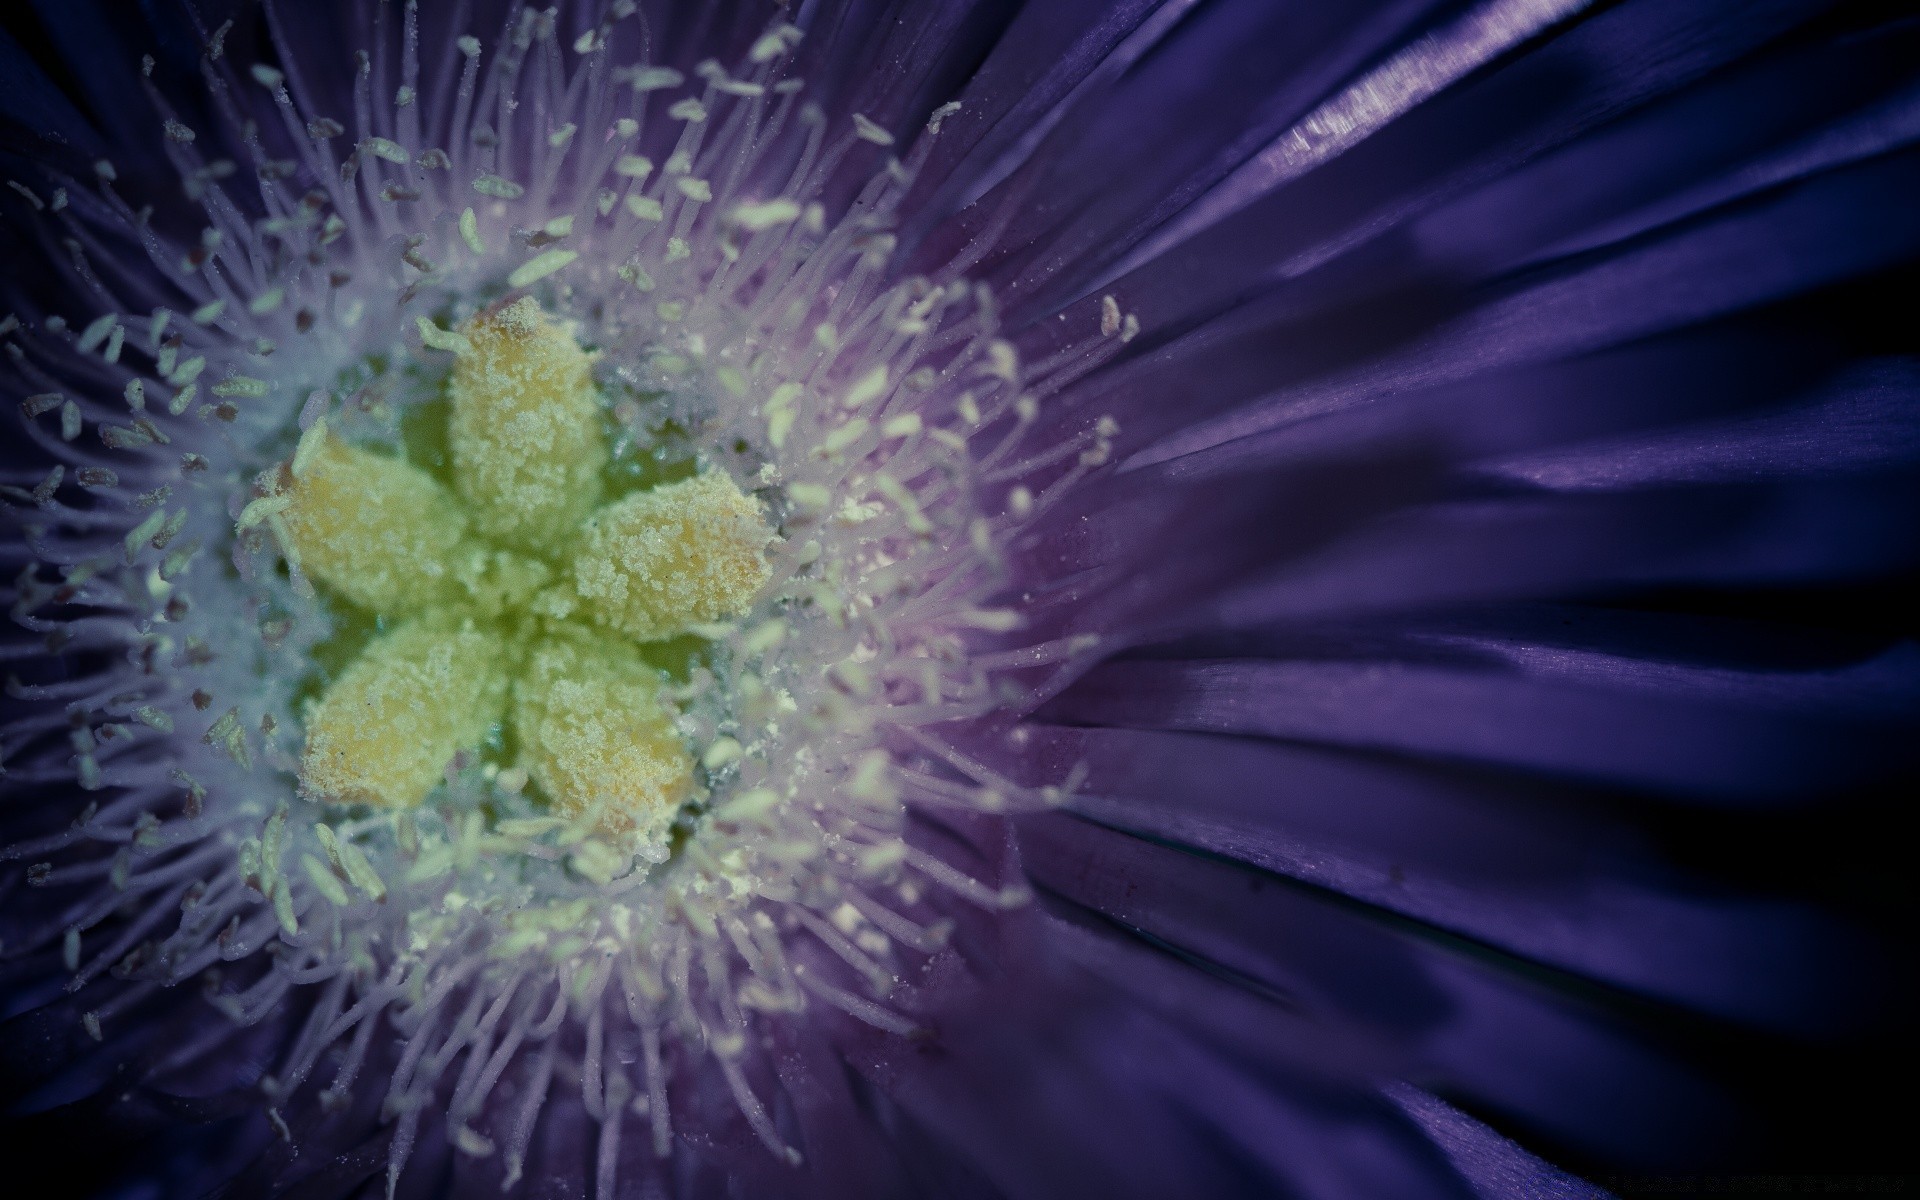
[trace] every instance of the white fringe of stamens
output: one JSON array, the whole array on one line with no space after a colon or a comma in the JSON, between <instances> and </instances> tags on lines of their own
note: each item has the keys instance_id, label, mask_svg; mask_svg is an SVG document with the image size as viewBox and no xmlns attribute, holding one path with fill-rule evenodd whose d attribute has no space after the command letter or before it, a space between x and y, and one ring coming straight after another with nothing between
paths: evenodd
<instances>
[{"instance_id":1,"label":"white fringe of stamens","mask_svg":"<svg viewBox=\"0 0 1920 1200\"><path fill-rule=\"evenodd\" d=\"M981 243L929 278L893 278L894 212L933 145L930 131L893 159L890 134L864 119L832 123L786 74L799 31L775 24L734 72L706 62L693 75L610 60L634 6L617 2L565 47L549 15L525 10L491 48L466 38L423 67L415 6L357 62L352 113L320 112L283 37L283 71L208 54L208 95L248 164L216 160L152 87L167 154L206 222L196 241L178 246L121 195L109 162L89 180L50 177L39 232L97 312L16 314L0 340L27 387L24 427L54 471L0 479L20 540L4 546L17 632L0 657L31 675L56 659L89 665L79 678L8 684L33 710L7 729L0 756L15 794L70 780L99 799L72 826L0 849L60 903L7 955L60 952L74 992L123 979L86 1017L96 1038L153 991L231 962L265 965L220 985L212 1000L238 1027L277 1017L299 988L311 1007L262 1092L276 1110L307 1094L336 1109L355 1093L383 1026L402 1038L384 1090L390 1194L427 1119L441 1119L461 1154L502 1157L504 1187L519 1180L553 1081L575 1080L598 1129L596 1194L615 1193L626 1110L645 1115L652 1154L671 1154L675 1074L718 1069L746 1127L782 1161L799 1162L752 1083L761 1028L819 1005L902 1037L917 1024L887 1002L895 978L946 943L939 893L995 911L1026 902L1024 883L981 879L904 840L911 807L997 813L1057 804L1072 787L1020 788L959 747L943 728L1032 703L1054 685L1016 682L1039 667L1065 679L1095 647L1087 635L1019 642L1031 613L1005 605L1007 548L1105 458L1116 429L1105 418L1050 444L1033 435L1040 404L1112 356L1136 327L1110 299L1088 337L1028 367L1000 330L991 293L960 278ZM391 377L348 378L416 315L469 311L504 278L582 323L628 388L673 396L673 415L711 446L748 446L746 478L781 520L775 584L748 618L716 632L718 672L698 672L679 696L703 736L735 738L743 753L710 776L711 801L671 867L634 870L584 897L563 866L586 833L532 820L516 833L486 829L448 805L336 824L285 786L299 746L293 687L326 631L299 579L275 576L266 527L234 536L253 482L323 410L381 404ZM837 222L813 198L873 158L881 167ZM607 1054L639 1041L638 1079ZM146 255L149 274L117 266L123 243ZM262 88L278 128L250 124ZM510 1078L517 1098L495 1113L489 1099Z\"/></svg>"}]
</instances>

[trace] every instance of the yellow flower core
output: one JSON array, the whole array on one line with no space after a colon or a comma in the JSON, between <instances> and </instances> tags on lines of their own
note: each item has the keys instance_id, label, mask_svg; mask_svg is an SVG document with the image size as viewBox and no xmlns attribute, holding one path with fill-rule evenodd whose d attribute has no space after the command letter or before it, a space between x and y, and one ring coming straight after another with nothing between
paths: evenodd
<instances>
[{"instance_id":1,"label":"yellow flower core","mask_svg":"<svg viewBox=\"0 0 1920 1200\"><path fill-rule=\"evenodd\" d=\"M480 314L436 340L456 353L449 387L453 490L407 461L346 444L317 422L303 438L278 493L265 502L287 558L320 584L374 615L383 630L307 709L302 788L312 798L398 808L423 803L457 750L478 748L504 725L523 769L558 816L582 819L639 849L664 846L674 815L693 789L693 761L640 645L746 613L770 575L765 552L774 537L758 504L718 469L603 504L608 456L588 354L529 298Z\"/></svg>"}]
</instances>

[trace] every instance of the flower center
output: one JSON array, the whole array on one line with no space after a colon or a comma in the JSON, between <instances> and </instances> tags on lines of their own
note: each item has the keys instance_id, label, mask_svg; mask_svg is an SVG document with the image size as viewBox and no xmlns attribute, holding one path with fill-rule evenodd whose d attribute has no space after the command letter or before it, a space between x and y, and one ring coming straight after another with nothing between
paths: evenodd
<instances>
[{"instance_id":1,"label":"flower center","mask_svg":"<svg viewBox=\"0 0 1920 1200\"><path fill-rule=\"evenodd\" d=\"M476 750L498 735L511 761L498 778L511 792L530 782L553 813L651 861L662 861L678 809L695 793L693 760L645 645L690 634L746 612L771 577L765 551L776 540L757 503L718 467L613 500L604 495L609 454L589 354L529 297L483 311L452 332L422 325L428 346L453 352L446 433L453 487L445 486L418 464L354 445L315 420L267 493L240 515L241 526L269 522L291 567L372 616L379 632L307 708L301 789L312 799L404 810L427 801L458 752Z\"/></svg>"}]
</instances>

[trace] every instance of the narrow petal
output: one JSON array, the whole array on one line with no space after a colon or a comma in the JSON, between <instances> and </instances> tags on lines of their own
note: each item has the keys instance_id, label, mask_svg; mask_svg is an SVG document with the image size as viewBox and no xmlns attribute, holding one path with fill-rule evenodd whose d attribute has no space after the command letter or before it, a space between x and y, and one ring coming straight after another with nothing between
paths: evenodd
<instances>
[{"instance_id":1,"label":"narrow petal","mask_svg":"<svg viewBox=\"0 0 1920 1200\"><path fill-rule=\"evenodd\" d=\"M1887 361L1863 365L1790 407L1583 444L1498 464L1493 470L1506 477L1555 491L1592 491L1675 484L1745 482L1800 476L1832 476L1850 472L1891 469L1920 460L1920 436L1907 421L1920 372L1907 362Z\"/></svg>"},{"instance_id":2,"label":"narrow petal","mask_svg":"<svg viewBox=\"0 0 1920 1200\"><path fill-rule=\"evenodd\" d=\"M1648 1028L1615 1016L1581 989L1554 984L1478 948L1420 935L1421 931L1217 858L1173 850L1052 814L1024 820L1023 858L1038 887L1138 932L1135 954L1171 952L1303 1011L1308 1021L1370 1032L1385 1050L1418 1057L1449 1086L1592 1150L1658 1161L1722 1126L1732 1110L1732 1097L1692 1064L1671 1058Z\"/></svg>"},{"instance_id":3,"label":"narrow petal","mask_svg":"<svg viewBox=\"0 0 1920 1200\"><path fill-rule=\"evenodd\" d=\"M1394 662L1259 662L1215 660L1187 662L1119 662L1100 667L1056 703L1057 714L1074 723L1288 738L1462 762L1478 762L1659 791L1718 804L1781 803L1831 786L1877 779L1911 758L1894 726L1873 727L1814 712L1779 713L1707 702L1672 690L1574 681L1540 672Z\"/></svg>"},{"instance_id":4,"label":"narrow petal","mask_svg":"<svg viewBox=\"0 0 1920 1200\"><path fill-rule=\"evenodd\" d=\"M1597 1187L1549 1165L1490 1128L1426 1092L1408 1085L1397 1085L1390 1089L1394 1101L1426 1131L1462 1174L1473 1183L1476 1193L1487 1200L1604 1200L1606 1194Z\"/></svg>"},{"instance_id":5,"label":"narrow petal","mask_svg":"<svg viewBox=\"0 0 1920 1200\"><path fill-rule=\"evenodd\" d=\"M1047 749L1090 763L1092 771L1074 808L1101 823L1159 841L1247 862L1592 979L1732 1019L1797 1031L1843 1027L1858 1019L1866 977L1848 965L1865 958L1858 933L1797 903L1675 875L1627 824L1624 812L1570 802L1549 785L1262 741L1134 731L1046 730Z\"/></svg>"},{"instance_id":6,"label":"narrow petal","mask_svg":"<svg viewBox=\"0 0 1920 1200\"><path fill-rule=\"evenodd\" d=\"M1353 259L1288 281L1264 298L1210 324L1152 362L1153 385L1181 391L1197 359L1226 366L1231 390L1250 401L1229 414L1192 422L1140 458L1159 462L1406 389L1461 381L1496 368L1571 357L1702 323L1890 267L1920 249L1920 223L1894 199L1920 186L1920 154L1905 150L1866 162L1840 167L1630 240L1616 252L1580 255L1480 292L1470 309L1441 294L1394 255ZM1169 425L1171 415L1119 406L1116 413L1123 426ZM1859 238L1862 227L1886 231L1877 241ZM1208 407L1237 397L1208 395ZM1263 396L1256 376L1273 384Z\"/></svg>"}]
</instances>

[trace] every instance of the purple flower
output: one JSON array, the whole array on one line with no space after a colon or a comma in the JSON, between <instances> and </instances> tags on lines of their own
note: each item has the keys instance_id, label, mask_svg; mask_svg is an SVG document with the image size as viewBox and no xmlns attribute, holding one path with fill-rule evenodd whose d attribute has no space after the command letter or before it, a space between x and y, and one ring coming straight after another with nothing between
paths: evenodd
<instances>
[{"instance_id":1,"label":"purple flower","mask_svg":"<svg viewBox=\"0 0 1920 1200\"><path fill-rule=\"evenodd\" d=\"M1653 1173L1886 1169L1896 1141L1861 1083L1902 1041L1889 803L1913 777L1920 676L1909 605L1920 482L1910 293L1920 252L1920 107L1912 21L1862 5L1553 0L1328 4L606 4L102 5L76 0L4 18L5 285L0 286L9 678L0 743L4 1070L19 1151L57 1159L73 1194L1564 1197L1645 1190Z\"/></svg>"}]
</instances>

